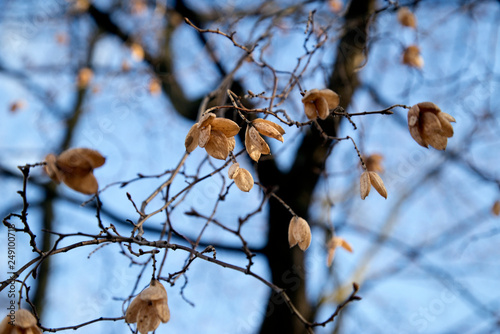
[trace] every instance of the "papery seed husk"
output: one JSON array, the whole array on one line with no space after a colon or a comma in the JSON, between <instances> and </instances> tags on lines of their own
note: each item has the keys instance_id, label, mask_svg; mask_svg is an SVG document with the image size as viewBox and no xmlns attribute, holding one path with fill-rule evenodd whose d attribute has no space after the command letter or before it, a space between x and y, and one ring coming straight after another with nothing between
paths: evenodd
<instances>
[{"instance_id":1,"label":"papery seed husk","mask_svg":"<svg viewBox=\"0 0 500 334\"><path fill-rule=\"evenodd\" d=\"M326 119L329 115L329 108L327 100L323 97L322 96L315 100L315 106L316 106L319 118L323 120Z\"/></svg>"},{"instance_id":2,"label":"papery seed husk","mask_svg":"<svg viewBox=\"0 0 500 334\"><path fill-rule=\"evenodd\" d=\"M383 156L379 154L373 154L366 157L362 157L365 163L367 171L383 172L384 170L381 163L383 159Z\"/></svg>"},{"instance_id":3,"label":"papery seed husk","mask_svg":"<svg viewBox=\"0 0 500 334\"><path fill-rule=\"evenodd\" d=\"M495 201L491 209L493 215L498 216L500 215L500 201L498 200L496 201Z\"/></svg>"},{"instance_id":4,"label":"papery seed husk","mask_svg":"<svg viewBox=\"0 0 500 334\"><path fill-rule=\"evenodd\" d=\"M97 193L98 189L98 183L95 177L92 172L88 172L86 175L82 176L74 174L63 174L63 181L67 186L76 191L89 195Z\"/></svg>"},{"instance_id":5,"label":"papery seed husk","mask_svg":"<svg viewBox=\"0 0 500 334\"><path fill-rule=\"evenodd\" d=\"M434 114L430 112L422 112L420 115L419 125L419 129L424 138L424 134L430 135L436 133L441 133L442 127L441 128L441 123L438 117Z\"/></svg>"},{"instance_id":6,"label":"papery seed husk","mask_svg":"<svg viewBox=\"0 0 500 334\"><path fill-rule=\"evenodd\" d=\"M317 98L321 96L320 91L317 89L312 89L308 91L307 91L302 99L302 102L305 103L310 102L314 102Z\"/></svg>"},{"instance_id":7,"label":"papery seed husk","mask_svg":"<svg viewBox=\"0 0 500 334\"><path fill-rule=\"evenodd\" d=\"M202 116L197 124L199 129L203 128L212 123L212 121L216 118L215 114L211 113L208 113Z\"/></svg>"},{"instance_id":8,"label":"papery seed husk","mask_svg":"<svg viewBox=\"0 0 500 334\"><path fill-rule=\"evenodd\" d=\"M442 112L440 113L438 113L437 116L440 122L441 126L441 134L447 137L452 137L454 133L453 127L447 117L443 114L446 114Z\"/></svg>"},{"instance_id":9,"label":"papery seed husk","mask_svg":"<svg viewBox=\"0 0 500 334\"><path fill-rule=\"evenodd\" d=\"M447 137L443 135L435 133L433 134L428 135L424 133L423 136L424 140L431 146L438 150L445 150L447 146Z\"/></svg>"},{"instance_id":10,"label":"papery seed husk","mask_svg":"<svg viewBox=\"0 0 500 334\"><path fill-rule=\"evenodd\" d=\"M259 123L265 123L270 125L276 129L281 135L285 134L285 130L278 124L274 122L264 119L258 118L253 121L254 124Z\"/></svg>"},{"instance_id":11,"label":"papery seed husk","mask_svg":"<svg viewBox=\"0 0 500 334\"><path fill-rule=\"evenodd\" d=\"M159 319L164 323L168 322L170 319L170 313L167 300L159 300L154 302L154 305L156 309Z\"/></svg>"},{"instance_id":12,"label":"papery seed husk","mask_svg":"<svg viewBox=\"0 0 500 334\"><path fill-rule=\"evenodd\" d=\"M411 46L410 46L406 49L405 50L403 54L403 63L413 67L422 68L424 64L423 58L421 57L419 48L417 46L413 45Z\"/></svg>"},{"instance_id":13,"label":"papery seed husk","mask_svg":"<svg viewBox=\"0 0 500 334\"><path fill-rule=\"evenodd\" d=\"M141 300L140 296L136 296L132 301L128 308L127 308L125 316L125 322L130 323L136 323L137 321L139 311L142 306L145 302Z\"/></svg>"},{"instance_id":14,"label":"papery seed husk","mask_svg":"<svg viewBox=\"0 0 500 334\"><path fill-rule=\"evenodd\" d=\"M289 243L291 248L298 243L300 249L304 251L309 247L311 240L311 233L310 228L306 220L298 216L294 216L291 220L289 228Z\"/></svg>"},{"instance_id":15,"label":"papery seed husk","mask_svg":"<svg viewBox=\"0 0 500 334\"><path fill-rule=\"evenodd\" d=\"M284 131L279 125L267 120L261 119L257 119L252 122L252 123L258 132L263 135L279 140L279 141L283 142L282 132L283 133L285 132ZM278 127L283 131L278 130L277 126Z\"/></svg>"},{"instance_id":16,"label":"papery seed husk","mask_svg":"<svg viewBox=\"0 0 500 334\"><path fill-rule=\"evenodd\" d=\"M317 118L318 116L318 115L315 103L307 102L305 103L304 104L304 111L306 115L309 120L313 120Z\"/></svg>"},{"instance_id":17,"label":"papery seed husk","mask_svg":"<svg viewBox=\"0 0 500 334\"><path fill-rule=\"evenodd\" d=\"M247 170L243 168L239 168L234 178L235 183L236 185L241 191L248 192L252 189L254 182L253 178L250 172Z\"/></svg>"},{"instance_id":18,"label":"papery seed husk","mask_svg":"<svg viewBox=\"0 0 500 334\"><path fill-rule=\"evenodd\" d=\"M450 122L456 122L455 118L449 114L444 112L440 112L442 113L439 113L442 117Z\"/></svg>"},{"instance_id":19,"label":"papery seed husk","mask_svg":"<svg viewBox=\"0 0 500 334\"><path fill-rule=\"evenodd\" d=\"M90 164L92 168L96 168L100 167L105 163L106 159L106 158L101 155L98 151L92 149L84 148L76 148L72 150L73 155L74 154L78 154L85 158Z\"/></svg>"},{"instance_id":20,"label":"papery seed husk","mask_svg":"<svg viewBox=\"0 0 500 334\"><path fill-rule=\"evenodd\" d=\"M211 125L208 124L208 125L200 129L199 137L198 142L198 146L201 146L199 147L204 148L207 144L210 139L211 133Z\"/></svg>"},{"instance_id":21,"label":"papery seed husk","mask_svg":"<svg viewBox=\"0 0 500 334\"><path fill-rule=\"evenodd\" d=\"M378 174L374 172L368 172L370 180L371 185L374 187L381 196L387 199L387 191L384 184L382 180Z\"/></svg>"},{"instance_id":22,"label":"papery seed husk","mask_svg":"<svg viewBox=\"0 0 500 334\"><path fill-rule=\"evenodd\" d=\"M86 156L80 153L75 149L70 149L61 153L57 158L56 163L60 171L64 174L70 174L80 176L84 176L92 170L92 166L90 162L86 157Z\"/></svg>"},{"instance_id":23,"label":"papery seed husk","mask_svg":"<svg viewBox=\"0 0 500 334\"><path fill-rule=\"evenodd\" d=\"M247 129L248 132L245 134L249 134L250 140L259 150L261 154L268 154L270 153L270 149L268 145L265 140L261 137L257 130L252 126L248 126Z\"/></svg>"},{"instance_id":24,"label":"papery seed husk","mask_svg":"<svg viewBox=\"0 0 500 334\"><path fill-rule=\"evenodd\" d=\"M157 329L161 322L159 318L156 313L156 309L151 305L146 304L141 308L139 310L137 318L137 327L138 331L142 334L146 334Z\"/></svg>"},{"instance_id":25,"label":"papery seed husk","mask_svg":"<svg viewBox=\"0 0 500 334\"><path fill-rule=\"evenodd\" d=\"M62 175L58 168L56 164L56 156L53 154L48 154L45 158L46 166L45 164L44 169L47 174L52 180L58 184L62 181Z\"/></svg>"},{"instance_id":26,"label":"papery seed husk","mask_svg":"<svg viewBox=\"0 0 500 334\"><path fill-rule=\"evenodd\" d=\"M15 325L18 327L25 329L31 327L36 327L37 323L37 321L33 314L27 310L23 309L20 309L15 312Z\"/></svg>"},{"instance_id":27,"label":"papery seed husk","mask_svg":"<svg viewBox=\"0 0 500 334\"><path fill-rule=\"evenodd\" d=\"M228 140L227 141L229 149L230 152L234 150L235 146L235 139L234 137L230 137L226 139Z\"/></svg>"},{"instance_id":28,"label":"papery seed husk","mask_svg":"<svg viewBox=\"0 0 500 334\"><path fill-rule=\"evenodd\" d=\"M340 247L344 248L347 251L352 253L353 251L353 250L350 244L345 240L341 238L339 238L340 240Z\"/></svg>"},{"instance_id":29,"label":"papery seed husk","mask_svg":"<svg viewBox=\"0 0 500 334\"><path fill-rule=\"evenodd\" d=\"M418 105L419 104L412 106L409 110L407 115L408 121L408 125L411 126L417 126L418 124L419 117L420 113L420 109Z\"/></svg>"},{"instance_id":30,"label":"papery seed husk","mask_svg":"<svg viewBox=\"0 0 500 334\"><path fill-rule=\"evenodd\" d=\"M421 102L416 105L419 109L420 113L426 112L430 112L436 115L441 112L440 108L435 104L432 102Z\"/></svg>"},{"instance_id":31,"label":"papery seed husk","mask_svg":"<svg viewBox=\"0 0 500 334\"><path fill-rule=\"evenodd\" d=\"M417 124L416 126L410 126L409 129L411 135L414 140L420 145L426 148L428 148L428 144L427 143L422 137L420 133L420 131Z\"/></svg>"},{"instance_id":32,"label":"papery seed husk","mask_svg":"<svg viewBox=\"0 0 500 334\"><path fill-rule=\"evenodd\" d=\"M185 139L185 147L187 152L190 153L198 146L200 134L200 130L198 128L198 123L195 123L190 129Z\"/></svg>"},{"instance_id":33,"label":"papery seed husk","mask_svg":"<svg viewBox=\"0 0 500 334\"><path fill-rule=\"evenodd\" d=\"M166 290L162 284L157 280L152 280L150 286L143 290L139 295L141 299L145 301L149 301L163 299L168 299Z\"/></svg>"},{"instance_id":34,"label":"papery seed husk","mask_svg":"<svg viewBox=\"0 0 500 334\"><path fill-rule=\"evenodd\" d=\"M360 193L361 197L363 200L369 195L371 186L370 177L368 173L366 171L362 173L360 179Z\"/></svg>"},{"instance_id":35,"label":"papery seed husk","mask_svg":"<svg viewBox=\"0 0 500 334\"><path fill-rule=\"evenodd\" d=\"M234 121L224 118L216 118L211 122L212 130L217 130L222 132L227 137L233 137L238 134L238 133L240 129L238 125Z\"/></svg>"},{"instance_id":36,"label":"papery seed husk","mask_svg":"<svg viewBox=\"0 0 500 334\"><path fill-rule=\"evenodd\" d=\"M229 153L229 146L227 138L223 133L217 130L212 130L211 133L210 138L205 148L208 154L213 157L217 159L224 160L228 157Z\"/></svg>"},{"instance_id":37,"label":"papery seed husk","mask_svg":"<svg viewBox=\"0 0 500 334\"><path fill-rule=\"evenodd\" d=\"M331 110L337 108L340 102L340 99L337 93L330 89L323 89L319 91L320 95L326 99L328 106L329 109Z\"/></svg>"},{"instance_id":38,"label":"papery seed husk","mask_svg":"<svg viewBox=\"0 0 500 334\"><path fill-rule=\"evenodd\" d=\"M328 250L327 263L327 265L329 268L332 264L334 259L336 248L337 247L329 247Z\"/></svg>"},{"instance_id":39,"label":"papery seed husk","mask_svg":"<svg viewBox=\"0 0 500 334\"><path fill-rule=\"evenodd\" d=\"M235 176L239 169L240 169L239 164L240 163L235 163L231 165L228 170L228 175L230 179L234 179Z\"/></svg>"},{"instance_id":40,"label":"papery seed husk","mask_svg":"<svg viewBox=\"0 0 500 334\"><path fill-rule=\"evenodd\" d=\"M260 159L261 153L260 149L255 145L251 138L251 136L249 133L250 126L247 126L246 132L245 135L245 147L247 152L251 159L257 162Z\"/></svg>"}]
</instances>

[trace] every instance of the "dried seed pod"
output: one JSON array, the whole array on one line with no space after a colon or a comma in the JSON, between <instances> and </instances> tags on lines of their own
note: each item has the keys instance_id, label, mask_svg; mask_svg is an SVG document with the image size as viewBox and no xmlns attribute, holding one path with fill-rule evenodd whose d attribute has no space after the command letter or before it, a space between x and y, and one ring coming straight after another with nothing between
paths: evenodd
<instances>
[{"instance_id":1,"label":"dried seed pod","mask_svg":"<svg viewBox=\"0 0 500 334\"><path fill-rule=\"evenodd\" d=\"M364 200L369 194L371 186L370 179L368 172L364 171L366 172L363 172L360 178L360 194L362 199Z\"/></svg>"},{"instance_id":2,"label":"dried seed pod","mask_svg":"<svg viewBox=\"0 0 500 334\"><path fill-rule=\"evenodd\" d=\"M249 125L246 130L245 137L245 145L248 155L255 161L259 161L261 154L270 154L270 149L268 145L258 132L253 126Z\"/></svg>"},{"instance_id":3,"label":"dried seed pod","mask_svg":"<svg viewBox=\"0 0 500 334\"><path fill-rule=\"evenodd\" d=\"M235 163L231 165L228 170L228 175L230 179L234 179L240 168L239 165L239 163Z\"/></svg>"},{"instance_id":4,"label":"dried seed pod","mask_svg":"<svg viewBox=\"0 0 500 334\"><path fill-rule=\"evenodd\" d=\"M421 69L424 65L424 61L420 53L420 51L419 47L415 45L410 46L404 50L403 55L403 64Z\"/></svg>"},{"instance_id":5,"label":"dried seed pod","mask_svg":"<svg viewBox=\"0 0 500 334\"><path fill-rule=\"evenodd\" d=\"M311 233L310 228L306 220L298 216L294 216L291 220L289 226L288 235L288 239L290 247L291 248L298 244L300 249L304 251L309 247L311 240Z\"/></svg>"},{"instance_id":6,"label":"dried seed pod","mask_svg":"<svg viewBox=\"0 0 500 334\"><path fill-rule=\"evenodd\" d=\"M283 142L283 138L282 136L285 132L283 128L279 125L271 121L259 118L255 119L252 123L253 125L260 134L276 139L282 142Z\"/></svg>"},{"instance_id":7,"label":"dried seed pod","mask_svg":"<svg viewBox=\"0 0 500 334\"><path fill-rule=\"evenodd\" d=\"M238 125L233 121L225 118L214 118L211 124L213 130L221 131L226 137L233 137L238 134L238 133L240 129Z\"/></svg>"},{"instance_id":8,"label":"dried seed pod","mask_svg":"<svg viewBox=\"0 0 500 334\"><path fill-rule=\"evenodd\" d=\"M200 130L198 145L200 147L204 149L210 139L211 133L211 126L209 123L208 125L200 129Z\"/></svg>"},{"instance_id":9,"label":"dried seed pod","mask_svg":"<svg viewBox=\"0 0 500 334\"><path fill-rule=\"evenodd\" d=\"M368 172L370 180L371 185L374 187L381 196L387 199L387 191L385 186L382 180L379 175L375 172L369 171L371 172Z\"/></svg>"},{"instance_id":10,"label":"dried seed pod","mask_svg":"<svg viewBox=\"0 0 500 334\"><path fill-rule=\"evenodd\" d=\"M352 253L352 248L349 243L342 238L335 236L333 236L329 241L327 244L328 255L327 260L327 266L331 266L332 263L335 255L336 248L341 247L348 251Z\"/></svg>"},{"instance_id":11,"label":"dried seed pod","mask_svg":"<svg viewBox=\"0 0 500 334\"><path fill-rule=\"evenodd\" d=\"M207 113L201 117L198 123L198 127L199 129L203 128L212 123L215 118L216 118L215 114L211 113Z\"/></svg>"},{"instance_id":12,"label":"dried seed pod","mask_svg":"<svg viewBox=\"0 0 500 334\"><path fill-rule=\"evenodd\" d=\"M404 26L414 28L414 30L417 26L417 21L415 15L410 11L408 7L402 7L398 9L397 13L397 17L400 24Z\"/></svg>"},{"instance_id":13,"label":"dried seed pod","mask_svg":"<svg viewBox=\"0 0 500 334\"><path fill-rule=\"evenodd\" d=\"M381 163L383 159L383 156L379 154L372 154L370 155L362 158L366 166L367 171L382 172L384 171L384 168L383 168Z\"/></svg>"},{"instance_id":14,"label":"dried seed pod","mask_svg":"<svg viewBox=\"0 0 500 334\"><path fill-rule=\"evenodd\" d=\"M243 168L239 168L234 176L234 181L236 185L241 191L248 192L252 189L254 182L253 178L250 172L247 170Z\"/></svg>"},{"instance_id":15,"label":"dried seed pod","mask_svg":"<svg viewBox=\"0 0 500 334\"><path fill-rule=\"evenodd\" d=\"M205 147L207 153L214 158L224 160L228 157L229 153L229 145L226 136L222 132L217 130L213 130L210 134L209 140Z\"/></svg>"},{"instance_id":16,"label":"dried seed pod","mask_svg":"<svg viewBox=\"0 0 500 334\"><path fill-rule=\"evenodd\" d=\"M197 147L199 143L200 131L198 127L198 123L195 123L190 129L187 135L186 134L185 143L186 150L189 154L190 153Z\"/></svg>"},{"instance_id":17,"label":"dried seed pod","mask_svg":"<svg viewBox=\"0 0 500 334\"><path fill-rule=\"evenodd\" d=\"M125 321L128 323L137 323L137 329L142 334L146 334L157 329L161 322L165 323L170 320L170 314L168 306L168 298L167 293L163 285L157 280L152 280L149 287L142 291L138 296L133 299L126 312L125 317Z\"/></svg>"},{"instance_id":18,"label":"dried seed pod","mask_svg":"<svg viewBox=\"0 0 500 334\"><path fill-rule=\"evenodd\" d=\"M452 137L454 133L453 128L450 122L455 122L455 119L450 115L441 111L438 106L431 102L421 102L411 107L408 113L408 124L410 133L413 139L420 145L427 148L429 145L439 150L444 150L447 145L447 138Z\"/></svg>"},{"instance_id":19,"label":"dried seed pod","mask_svg":"<svg viewBox=\"0 0 500 334\"><path fill-rule=\"evenodd\" d=\"M85 148L77 148L66 150L57 157L52 154L47 155L45 170L51 179L58 183L62 181L69 187L79 192L86 194L95 194L98 190L98 183L93 174L93 169L102 166L105 162L105 158L97 151Z\"/></svg>"},{"instance_id":20,"label":"dried seed pod","mask_svg":"<svg viewBox=\"0 0 500 334\"><path fill-rule=\"evenodd\" d=\"M304 104L304 110L307 117L312 120L318 117L322 119L326 119L329 114L329 110L335 109L339 104L340 100L338 94L333 91L329 89L324 89L320 90L316 89L312 89L306 93L302 99L302 101Z\"/></svg>"}]
</instances>

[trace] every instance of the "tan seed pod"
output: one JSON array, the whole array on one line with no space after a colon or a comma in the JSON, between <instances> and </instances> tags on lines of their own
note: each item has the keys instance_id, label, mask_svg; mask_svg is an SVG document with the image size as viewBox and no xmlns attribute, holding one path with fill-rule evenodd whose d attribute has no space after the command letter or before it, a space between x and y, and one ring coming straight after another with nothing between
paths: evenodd
<instances>
[{"instance_id":1,"label":"tan seed pod","mask_svg":"<svg viewBox=\"0 0 500 334\"><path fill-rule=\"evenodd\" d=\"M313 120L317 118L318 116L316 106L314 103L310 102L305 102L304 105L304 111L306 115L309 120Z\"/></svg>"},{"instance_id":2,"label":"tan seed pod","mask_svg":"<svg viewBox=\"0 0 500 334\"><path fill-rule=\"evenodd\" d=\"M248 192L252 189L254 182L253 178L250 172L247 170L243 168L239 168L234 176L234 181L236 185L241 191Z\"/></svg>"},{"instance_id":3,"label":"tan seed pod","mask_svg":"<svg viewBox=\"0 0 500 334\"><path fill-rule=\"evenodd\" d=\"M261 156L261 152L257 145L253 142L249 133L250 126L247 126L246 132L245 135L245 147L247 152L251 159L257 162L260 158Z\"/></svg>"},{"instance_id":4,"label":"tan seed pod","mask_svg":"<svg viewBox=\"0 0 500 334\"><path fill-rule=\"evenodd\" d=\"M230 152L232 152L234 150L235 146L235 139L234 137L230 137L228 138L227 139L228 147Z\"/></svg>"},{"instance_id":5,"label":"tan seed pod","mask_svg":"<svg viewBox=\"0 0 500 334\"><path fill-rule=\"evenodd\" d=\"M450 115L441 111L440 108L431 102L421 102L411 107L408 113L408 124L410 133L413 139L420 145L427 148L429 145L440 150L444 150L447 145L447 139L453 136L454 131L450 122L455 122L455 119Z\"/></svg>"},{"instance_id":6,"label":"tan seed pod","mask_svg":"<svg viewBox=\"0 0 500 334\"><path fill-rule=\"evenodd\" d=\"M496 200L498 201L495 201L493 205L491 210L493 215L498 216L500 215L500 200Z\"/></svg>"},{"instance_id":7,"label":"tan seed pod","mask_svg":"<svg viewBox=\"0 0 500 334\"><path fill-rule=\"evenodd\" d=\"M381 196L387 199L387 191L385 186L382 180L379 175L375 172L368 172L370 180L371 185L374 187Z\"/></svg>"},{"instance_id":8,"label":"tan seed pod","mask_svg":"<svg viewBox=\"0 0 500 334\"><path fill-rule=\"evenodd\" d=\"M370 177L367 171L363 172L360 178L360 193L361 197L363 200L369 195L371 186Z\"/></svg>"},{"instance_id":9,"label":"tan seed pod","mask_svg":"<svg viewBox=\"0 0 500 334\"><path fill-rule=\"evenodd\" d=\"M185 143L186 150L189 154L190 153L197 147L199 143L200 131L198 128L198 123L195 123L190 129L187 135L186 134Z\"/></svg>"},{"instance_id":10,"label":"tan seed pod","mask_svg":"<svg viewBox=\"0 0 500 334\"><path fill-rule=\"evenodd\" d=\"M11 319L11 316L7 315L0 323L0 334L17 334L21 333L26 334L42 334L41 330L37 326L37 321L31 312L24 309L19 309L14 313L15 320Z\"/></svg>"},{"instance_id":11,"label":"tan seed pod","mask_svg":"<svg viewBox=\"0 0 500 334\"><path fill-rule=\"evenodd\" d=\"M328 102L327 101L325 97L320 96L319 98L315 100L315 105L318 113L318 117L323 120L327 118L329 114Z\"/></svg>"},{"instance_id":12,"label":"tan seed pod","mask_svg":"<svg viewBox=\"0 0 500 334\"><path fill-rule=\"evenodd\" d=\"M320 95L326 99L328 106L329 110L331 110L337 108L340 102L340 98L337 93L332 90L328 89L323 89L319 91Z\"/></svg>"},{"instance_id":13,"label":"tan seed pod","mask_svg":"<svg viewBox=\"0 0 500 334\"><path fill-rule=\"evenodd\" d=\"M270 154L270 149L268 145L258 132L253 126L249 125L246 130L245 137L245 144L247 152L254 161L259 161L261 154Z\"/></svg>"},{"instance_id":14,"label":"tan seed pod","mask_svg":"<svg viewBox=\"0 0 500 334\"><path fill-rule=\"evenodd\" d=\"M217 130L211 131L209 140L205 147L206 152L211 156L217 159L224 160L228 157L229 153L229 146L227 138L222 132Z\"/></svg>"},{"instance_id":15,"label":"tan seed pod","mask_svg":"<svg viewBox=\"0 0 500 334\"><path fill-rule=\"evenodd\" d=\"M416 28L417 26L417 21L415 15L410 11L408 7L401 7L397 12L397 17L400 24L407 27Z\"/></svg>"},{"instance_id":16,"label":"tan seed pod","mask_svg":"<svg viewBox=\"0 0 500 334\"><path fill-rule=\"evenodd\" d=\"M279 125L271 121L259 118L255 119L252 123L259 133L266 136L276 139L282 142L283 142L283 138L282 136L285 132L283 128Z\"/></svg>"},{"instance_id":17,"label":"tan seed pod","mask_svg":"<svg viewBox=\"0 0 500 334\"><path fill-rule=\"evenodd\" d=\"M231 165L228 170L228 175L230 179L234 179L239 170L240 170L239 163L235 163Z\"/></svg>"},{"instance_id":18,"label":"tan seed pod","mask_svg":"<svg viewBox=\"0 0 500 334\"><path fill-rule=\"evenodd\" d=\"M198 128L203 128L212 123L215 118L216 118L215 114L211 113L207 113L201 117L198 123Z\"/></svg>"},{"instance_id":19,"label":"tan seed pod","mask_svg":"<svg viewBox=\"0 0 500 334\"><path fill-rule=\"evenodd\" d=\"M362 158L366 166L367 171L382 172L384 171L384 168L383 168L381 163L383 159L383 156L379 154L372 154L370 155Z\"/></svg>"},{"instance_id":20,"label":"tan seed pod","mask_svg":"<svg viewBox=\"0 0 500 334\"><path fill-rule=\"evenodd\" d=\"M63 177L61 172L58 168L56 163L57 157L53 154L48 154L45 158L46 165L44 167L45 171L50 178L55 182L58 184L61 182Z\"/></svg>"},{"instance_id":21,"label":"tan seed pod","mask_svg":"<svg viewBox=\"0 0 500 334\"><path fill-rule=\"evenodd\" d=\"M238 134L238 133L240 129L238 125L233 121L225 118L214 118L211 124L213 130L217 130L222 132L227 137L232 137Z\"/></svg>"},{"instance_id":22,"label":"tan seed pod","mask_svg":"<svg viewBox=\"0 0 500 334\"><path fill-rule=\"evenodd\" d=\"M74 190L88 195L95 194L98 190L98 183L94 175L90 171L86 175L82 176L72 174L68 173L63 174L63 181L66 185Z\"/></svg>"},{"instance_id":23,"label":"tan seed pod","mask_svg":"<svg viewBox=\"0 0 500 334\"><path fill-rule=\"evenodd\" d=\"M198 146L204 149L210 139L211 133L211 126L209 123L208 125L200 129L199 137L198 142Z\"/></svg>"},{"instance_id":24,"label":"tan seed pod","mask_svg":"<svg viewBox=\"0 0 500 334\"><path fill-rule=\"evenodd\" d=\"M306 220L298 216L294 216L291 220L289 226L288 235L288 239L290 247L291 248L298 244L300 249L304 251L309 247L311 240L311 233L310 228Z\"/></svg>"}]
</instances>

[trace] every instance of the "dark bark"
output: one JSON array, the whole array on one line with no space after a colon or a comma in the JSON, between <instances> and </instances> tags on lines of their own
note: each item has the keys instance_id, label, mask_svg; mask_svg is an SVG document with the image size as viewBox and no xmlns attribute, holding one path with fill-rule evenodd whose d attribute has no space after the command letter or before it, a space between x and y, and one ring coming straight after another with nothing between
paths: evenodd
<instances>
[{"instance_id":1,"label":"dark bark","mask_svg":"<svg viewBox=\"0 0 500 334\"><path fill-rule=\"evenodd\" d=\"M263 161L258 164L259 179L268 188L280 187L277 193L298 215L307 219L313 193L330 152L332 142L324 140L316 128L311 127L301 144L290 172L283 174L278 171L273 161ZM307 319L312 320L313 313L312 308L307 299L305 287L306 283L306 276L304 264L304 253L297 248L289 249L287 235L287 230L291 215L278 201L270 200L268 243L265 251L272 274L272 282L285 289L295 306ZM349 106L356 89L360 85L356 70L358 61L365 51L367 38L366 33L374 4L374 0L353 0L346 15L344 32L337 49L337 56L330 79L329 87L341 96L341 105L344 109ZM306 332L305 327L283 302L279 295L272 293L268 302L267 313L260 330L260 334L277 333L301 334ZM329 136L336 136L341 118L330 118L320 122L322 128Z\"/></svg>"}]
</instances>

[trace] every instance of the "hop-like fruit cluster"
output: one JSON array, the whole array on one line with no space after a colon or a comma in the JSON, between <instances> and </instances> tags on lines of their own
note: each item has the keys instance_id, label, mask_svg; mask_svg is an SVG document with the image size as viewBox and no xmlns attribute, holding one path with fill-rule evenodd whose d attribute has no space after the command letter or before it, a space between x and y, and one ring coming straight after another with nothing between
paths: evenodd
<instances>
[{"instance_id":1,"label":"hop-like fruit cluster","mask_svg":"<svg viewBox=\"0 0 500 334\"><path fill-rule=\"evenodd\" d=\"M450 115L441 111L438 106L431 102L423 102L412 106L408 112L408 124L410 133L414 140L420 145L427 148L429 145L439 150L444 150L447 146L447 138L453 137L454 131L451 122L455 122L455 119Z\"/></svg>"},{"instance_id":2,"label":"hop-like fruit cluster","mask_svg":"<svg viewBox=\"0 0 500 334\"><path fill-rule=\"evenodd\" d=\"M48 154L45 159L45 170L51 179L57 183L62 182L72 189L85 194L95 194L98 190L98 182L93 174L93 170L103 165L106 159L97 151L86 148L75 148L64 151L58 157L53 154Z\"/></svg>"},{"instance_id":3,"label":"hop-like fruit cluster","mask_svg":"<svg viewBox=\"0 0 500 334\"><path fill-rule=\"evenodd\" d=\"M186 152L190 153L198 146L205 149L209 155L217 159L225 160L228 156L235 146L235 141L234 136L239 133L240 128L235 122L225 118L216 118L215 114L211 113L207 113L201 118L199 122L194 124L189 131L185 139Z\"/></svg>"},{"instance_id":4,"label":"hop-like fruit cluster","mask_svg":"<svg viewBox=\"0 0 500 334\"><path fill-rule=\"evenodd\" d=\"M125 316L125 321L128 323L137 323L137 328L140 333L143 334L153 331L159 326L161 322L165 323L170 320L170 312L168 306L168 300L167 293L163 285L157 280L153 279L150 284L150 286L145 289L136 297L132 301L127 310Z\"/></svg>"},{"instance_id":5,"label":"hop-like fruit cluster","mask_svg":"<svg viewBox=\"0 0 500 334\"><path fill-rule=\"evenodd\" d=\"M304 110L306 115L308 119L313 120L319 117L321 119L326 119L329 115L329 111L338 107L340 100L338 94L333 91L329 89L324 89L320 90L316 89L312 89L306 93L302 99L304 106Z\"/></svg>"}]
</instances>

